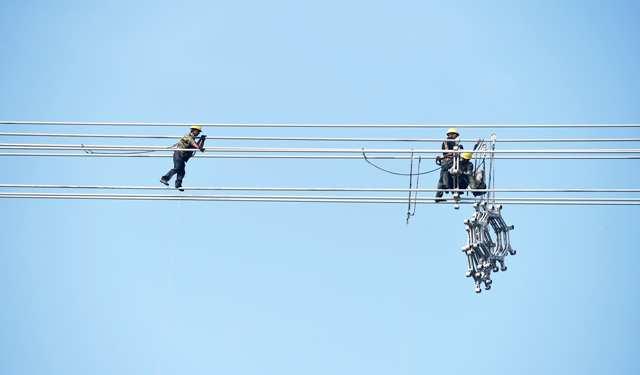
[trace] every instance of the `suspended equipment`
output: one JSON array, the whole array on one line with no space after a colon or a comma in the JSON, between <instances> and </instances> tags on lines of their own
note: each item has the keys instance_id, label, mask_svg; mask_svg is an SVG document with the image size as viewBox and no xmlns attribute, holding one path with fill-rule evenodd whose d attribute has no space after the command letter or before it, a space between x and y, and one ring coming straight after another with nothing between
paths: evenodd
<instances>
[{"instance_id":1,"label":"suspended equipment","mask_svg":"<svg viewBox=\"0 0 640 375\"><path fill-rule=\"evenodd\" d=\"M505 258L508 254L515 255L517 251L511 248L509 237L509 231L514 229L514 225L507 225L501 215L502 205L487 205L486 202L473 204L476 211L472 216L471 220L466 219L463 223L467 226L468 240L467 245L461 249L466 254L468 269L465 276L474 278L476 286L476 294L481 292L480 284L484 283L486 291L492 288L491 272L498 272L499 269L497 263L500 263L500 270L506 272L507 268L504 263ZM492 229L494 237L490 234Z\"/></svg>"}]
</instances>

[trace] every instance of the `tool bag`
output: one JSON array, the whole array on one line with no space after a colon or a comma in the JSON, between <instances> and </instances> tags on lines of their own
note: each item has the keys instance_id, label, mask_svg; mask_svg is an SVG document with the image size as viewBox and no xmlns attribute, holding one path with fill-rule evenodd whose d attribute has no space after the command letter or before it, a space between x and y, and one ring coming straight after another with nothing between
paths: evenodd
<instances>
[{"instance_id":1,"label":"tool bag","mask_svg":"<svg viewBox=\"0 0 640 375\"><path fill-rule=\"evenodd\" d=\"M469 184L471 188L471 189L475 190L476 189L486 189L485 176L485 174L483 170L479 169L475 171L474 171L470 179ZM475 192L474 190L473 194L474 196L478 196L486 194L485 192Z\"/></svg>"}]
</instances>

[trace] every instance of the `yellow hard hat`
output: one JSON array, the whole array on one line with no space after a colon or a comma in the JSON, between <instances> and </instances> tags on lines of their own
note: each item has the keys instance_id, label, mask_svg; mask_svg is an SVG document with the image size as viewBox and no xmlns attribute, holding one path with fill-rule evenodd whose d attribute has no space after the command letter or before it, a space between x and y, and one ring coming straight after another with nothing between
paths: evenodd
<instances>
[{"instance_id":1,"label":"yellow hard hat","mask_svg":"<svg viewBox=\"0 0 640 375\"><path fill-rule=\"evenodd\" d=\"M470 160L472 159L472 153L462 153L462 155L461 155L463 159Z\"/></svg>"},{"instance_id":2,"label":"yellow hard hat","mask_svg":"<svg viewBox=\"0 0 640 375\"><path fill-rule=\"evenodd\" d=\"M196 130L202 131L201 126L197 126L193 125L195 126L191 126L190 129L198 129Z\"/></svg>"},{"instance_id":3,"label":"yellow hard hat","mask_svg":"<svg viewBox=\"0 0 640 375\"><path fill-rule=\"evenodd\" d=\"M459 135L458 131L454 128L450 128L447 132L446 134L453 133L457 134Z\"/></svg>"}]
</instances>

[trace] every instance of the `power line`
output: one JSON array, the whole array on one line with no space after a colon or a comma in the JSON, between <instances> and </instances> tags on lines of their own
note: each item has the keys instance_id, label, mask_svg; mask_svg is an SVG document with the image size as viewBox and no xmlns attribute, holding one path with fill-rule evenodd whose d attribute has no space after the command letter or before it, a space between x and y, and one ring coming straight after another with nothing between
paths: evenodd
<instances>
[{"instance_id":1,"label":"power line","mask_svg":"<svg viewBox=\"0 0 640 375\"><path fill-rule=\"evenodd\" d=\"M0 198L94 199L152 200L243 201L276 202L374 203L406 203L406 197L378 196L301 196L279 195L194 195L53 193L0 192ZM257 155L253 153L263 153L368 154L368 159L413 159L408 154L441 154L442 150L336 148L226 147L207 147L208 154L197 154L198 158L279 159L364 159L359 155ZM179 124L157 123L116 123L0 122L6 125L75 125L98 126L188 126L192 125L230 127L295 127L308 128L315 127L338 128L438 128L454 126L462 128L528 128L621 128L640 127L640 124L532 125L413 125L265 124ZM125 157L173 157L165 154L130 154L134 152L191 151L172 147L110 145L28 144L2 143L0 149L12 150L63 151L83 151L76 154L71 153L15 152L0 153L0 156L68 156ZM640 157L627 154L640 154L640 149L559 149L553 150L508 150L448 151L454 153L473 152L477 154L494 155L492 159L544 160L561 159L588 160L594 159L617 160L640 159ZM640 205L640 198L579 198L506 197L494 199L496 203L554 205ZM280 137L235 137L215 136L208 139L254 141L308 141L393 142L442 142L442 139L380 138ZM190 190L304 191L385 192L435 192L439 189L376 189L340 188L184 188ZM149 139L179 139L179 136L29 133L0 133L7 136L76 137ZM158 190L174 190L166 187L135 187L68 185L34 185L0 184L0 187L11 188L105 189ZM529 192L638 193L640 189L487 189L482 192ZM583 139L503 139L496 142L638 142L640 138L601 138ZM479 199L462 197L459 201L451 200L447 202L464 204L475 202ZM434 204L433 197L414 198L415 203ZM370 154L407 154L403 155L374 155ZM597 155L593 154L626 154L622 155ZM251 153L247 156L234 153ZM224 152L233 154L210 154ZM474 138L464 142L475 142ZM534 154L517 156L512 154Z\"/></svg>"},{"instance_id":2,"label":"power line","mask_svg":"<svg viewBox=\"0 0 640 375\"><path fill-rule=\"evenodd\" d=\"M401 196L309 196L296 195L292 196L282 195L184 195L180 194L179 197L210 199L310 199L319 201L326 200L383 200L393 202L405 203L408 198ZM592 198L588 197L582 198L552 198L530 197L519 197L517 198L509 197L507 198L500 198L500 201L535 201L552 202L556 201L579 202L636 202L640 203L640 198ZM144 198L160 198L173 197L176 195L144 194L99 194L77 193L7 193L7 197L27 195L42 196L54 195L65 196L108 197L131 197L143 199ZM434 200L434 197L420 197L418 198L411 198L411 201L418 202L430 202ZM477 198L460 197L459 202L477 202Z\"/></svg>"},{"instance_id":3,"label":"power line","mask_svg":"<svg viewBox=\"0 0 640 375\"><path fill-rule=\"evenodd\" d=\"M152 135L122 135L100 134L89 134L47 133L4 133L0 132L0 136L24 136L47 137L71 137L94 138L125 138L148 139L179 139L183 137L181 136ZM213 137L206 137L209 138L215 138Z\"/></svg>"},{"instance_id":4,"label":"power line","mask_svg":"<svg viewBox=\"0 0 640 375\"><path fill-rule=\"evenodd\" d=\"M284 191L294 192L297 191L302 192L306 191L329 192L427 192L433 192L442 191L442 189L418 188L420 189L392 188L296 188L286 187L282 188L272 187L183 187L181 189L197 191ZM465 189L460 192L488 192L511 193L618 193L640 193L640 189L474 189ZM156 187L128 186L107 186L85 185L45 185L23 184L0 184L0 188L61 189L104 189L127 190L168 190L175 191L175 188L160 186Z\"/></svg>"},{"instance_id":5,"label":"power line","mask_svg":"<svg viewBox=\"0 0 640 375\"><path fill-rule=\"evenodd\" d=\"M547 124L517 125L513 124L509 125L454 125L450 124L416 125L400 124L392 125L370 124L248 124L226 123L129 123L123 122L119 123L113 122L49 122L27 121L0 121L0 125L57 125L80 126L145 126L168 127L202 126L215 127L284 127L289 128L293 127L302 128L447 128L451 127L462 128L633 128L640 127L640 124Z\"/></svg>"},{"instance_id":6,"label":"power line","mask_svg":"<svg viewBox=\"0 0 640 375\"><path fill-rule=\"evenodd\" d=\"M344 141L349 142L440 142L446 141L446 139L395 138L342 138L320 137L251 137L229 136L206 136L210 140L238 140L261 141L323 141L340 142ZM34 133L4 133L0 132L0 136L23 136L46 137L66 137L71 138L75 137L86 138L119 138L142 139L181 139L183 136L153 135L121 135L99 134L80 134ZM583 139L497 139L496 142L504 143L517 142L539 143L568 142L640 142L640 138L585 138ZM478 139L460 139L460 142L476 142Z\"/></svg>"},{"instance_id":7,"label":"power line","mask_svg":"<svg viewBox=\"0 0 640 375\"><path fill-rule=\"evenodd\" d=\"M212 155L198 154L196 158L235 159L333 159L337 160L356 159L363 159L363 156L347 155L235 155ZM0 156L26 156L47 157L51 156L66 157L121 157L150 158L148 157L172 158L172 155L150 154L101 154L77 153L73 154L53 153L0 153ZM562 156L558 155L556 156L497 156L493 159L500 160L544 160L561 159L584 160L593 160L600 159L613 160L640 159L640 156ZM411 156L377 156L373 155L366 158L371 159L385 159L389 160L400 159L411 159ZM192 150L197 152L197 149Z\"/></svg>"},{"instance_id":8,"label":"power line","mask_svg":"<svg viewBox=\"0 0 640 375\"><path fill-rule=\"evenodd\" d=\"M356 153L360 154L365 153L369 154L374 153L425 153L440 154L444 151L440 149L386 149L320 148L287 148L265 147L207 147L208 152L263 152L292 153ZM12 144L0 143L0 149L13 150L71 150L90 151L94 150L107 151L197 151L197 149L188 149L172 147L150 146L133 146L99 145L49 144ZM454 153L495 154L576 154L580 153L589 154L595 153L606 154L610 154L623 153L627 154L640 153L640 149L553 149L547 150L544 149L540 150L475 150L447 150L447 152Z\"/></svg>"},{"instance_id":9,"label":"power line","mask_svg":"<svg viewBox=\"0 0 640 375\"><path fill-rule=\"evenodd\" d=\"M359 197L286 197L236 196L200 196L178 195L137 195L103 194L79 194L47 193L0 193L0 198L27 198L50 199L86 199L109 200L171 200L194 201L234 201L257 202L282 202L315 203L394 203L406 204L406 197L398 197L398 200L383 198ZM626 205L631 206L640 205L640 202L630 201L626 202L614 201L591 201L587 200L579 201L534 201L528 200L512 201L496 198L496 204L549 205ZM445 203L471 204L477 201L472 199L459 201L450 200L440 203L435 203L433 198L418 198L415 204L441 204Z\"/></svg>"}]
</instances>

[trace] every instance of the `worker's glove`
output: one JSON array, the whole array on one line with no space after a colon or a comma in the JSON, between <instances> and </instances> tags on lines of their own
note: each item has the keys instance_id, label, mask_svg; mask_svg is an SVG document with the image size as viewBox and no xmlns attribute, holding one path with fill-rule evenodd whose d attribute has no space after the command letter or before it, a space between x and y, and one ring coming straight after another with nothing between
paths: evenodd
<instances>
[{"instance_id":1,"label":"worker's glove","mask_svg":"<svg viewBox=\"0 0 640 375\"><path fill-rule=\"evenodd\" d=\"M442 157L438 156L437 155L435 162L437 165L441 165Z\"/></svg>"},{"instance_id":2,"label":"worker's glove","mask_svg":"<svg viewBox=\"0 0 640 375\"><path fill-rule=\"evenodd\" d=\"M199 150L202 152L206 151L205 150L205 148L203 147L199 147Z\"/></svg>"}]
</instances>

